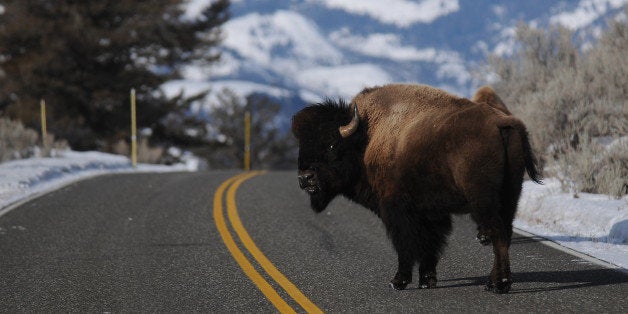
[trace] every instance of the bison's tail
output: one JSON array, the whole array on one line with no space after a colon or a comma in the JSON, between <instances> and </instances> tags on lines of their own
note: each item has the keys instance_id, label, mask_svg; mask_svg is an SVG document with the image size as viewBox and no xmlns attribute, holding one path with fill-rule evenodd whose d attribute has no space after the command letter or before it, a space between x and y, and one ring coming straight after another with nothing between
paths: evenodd
<instances>
[{"instance_id":1,"label":"bison's tail","mask_svg":"<svg viewBox=\"0 0 628 314\"><path fill-rule=\"evenodd\" d=\"M531 180L538 184L543 184L542 177L538 168L538 162L533 152L529 141L527 129L521 124L516 126L516 128L520 136L522 144L524 162L526 171L528 175Z\"/></svg>"}]
</instances>

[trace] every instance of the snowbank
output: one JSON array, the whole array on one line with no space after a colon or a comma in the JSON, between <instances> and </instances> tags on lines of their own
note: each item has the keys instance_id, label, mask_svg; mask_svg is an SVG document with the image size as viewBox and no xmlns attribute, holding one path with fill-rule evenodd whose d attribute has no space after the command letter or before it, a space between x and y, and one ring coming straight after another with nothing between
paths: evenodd
<instances>
[{"instance_id":1,"label":"snowbank","mask_svg":"<svg viewBox=\"0 0 628 314\"><path fill-rule=\"evenodd\" d=\"M608 196L579 193L579 198L574 198L572 194L562 192L558 181L553 179L547 179L544 185L538 185L531 182L525 182L514 227L544 237L561 245L619 266L628 270L628 196L621 199L613 199Z\"/></svg>"},{"instance_id":2,"label":"snowbank","mask_svg":"<svg viewBox=\"0 0 628 314\"><path fill-rule=\"evenodd\" d=\"M149 172L184 171L195 171L197 164L192 160L186 164L172 166L150 165L140 164L137 168L133 168L130 161L127 157L96 152L80 152L66 151L60 153L60 157L50 158L32 158L12 161L0 164L0 216L7 212L10 205L32 196L50 191L67 184L78 180L97 175L114 172L132 172L136 171Z\"/></svg>"}]
</instances>

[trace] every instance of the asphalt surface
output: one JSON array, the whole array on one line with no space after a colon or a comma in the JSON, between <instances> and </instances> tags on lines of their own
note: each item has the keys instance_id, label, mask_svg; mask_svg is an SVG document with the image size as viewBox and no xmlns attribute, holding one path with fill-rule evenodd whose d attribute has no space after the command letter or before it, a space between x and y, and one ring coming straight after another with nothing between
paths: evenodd
<instances>
[{"instance_id":1,"label":"asphalt surface","mask_svg":"<svg viewBox=\"0 0 628 314\"><path fill-rule=\"evenodd\" d=\"M0 312L274 312L278 311L240 267L226 247L213 219L213 202L218 186L237 173L233 172L107 175L75 183L27 202L0 217ZM437 289L419 290L414 282L406 291L394 291L387 286L396 269L396 257L379 219L368 210L339 198L324 213L316 214L309 209L307 195L298 189L294 172L272 172L246 180L236 191L237 210L244 226L257 246L282 274L324 312L613 312L628 313L628 274L600 266L542 244L543 239L515 235L511 249L511 260L514 282L510 295L497 295L483 290L492 262L492 249L475 243L475 226L464 216L455 219L453 234L438 268L439 281ZM255 266L282 298L298 313L304 311L260 266ZM237 239L248 260L255 260Z\"/></svg>"}]
</instances>

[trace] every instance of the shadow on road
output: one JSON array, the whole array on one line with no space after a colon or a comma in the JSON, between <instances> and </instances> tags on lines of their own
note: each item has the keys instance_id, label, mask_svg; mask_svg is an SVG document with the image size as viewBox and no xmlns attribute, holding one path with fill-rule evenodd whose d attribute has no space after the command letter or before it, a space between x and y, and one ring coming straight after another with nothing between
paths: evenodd
<instances>
[{"instance_id":1,"label":"shadow on road","mask_svg":"<svg viewBox=\"0 0 628 314\"><path fill-rule=\"evenodd\" d=\"M588 270L562 271L519 272L513 274L513 288L509 293L523 293L544 292L558 290L572 289L628 283L628 275L616 270L608 269L592 269ZM471 286L483 286L489 277L484 276L482 277L471 277L445 280L439 281L442 283L441 288L449 288ZM465 282L463 283L456 283L448 286L446 282Z\"/></svg>"}]
</instances>

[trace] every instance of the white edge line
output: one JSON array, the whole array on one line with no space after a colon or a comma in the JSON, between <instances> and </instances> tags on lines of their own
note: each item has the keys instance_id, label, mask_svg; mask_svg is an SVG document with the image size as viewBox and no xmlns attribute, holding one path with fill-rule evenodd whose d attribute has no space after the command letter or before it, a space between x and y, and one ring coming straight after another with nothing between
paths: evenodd
<instances>
[{"instance_id":1,"label":"white edge line","mask_svg":"<svg viewBox=\"0 0 628 314\"><path fill-rule=\"evenodd\" d=\"M582 259L597 265L619 271L625 274L628 274L628 269L619 266L584 253L575 250L562 245L559 243L545 237L525 231L521 229L513 227L514 232L530 238L542 238L544 241L539 241L540 243Z\"/></svg>"}]
</instances>

